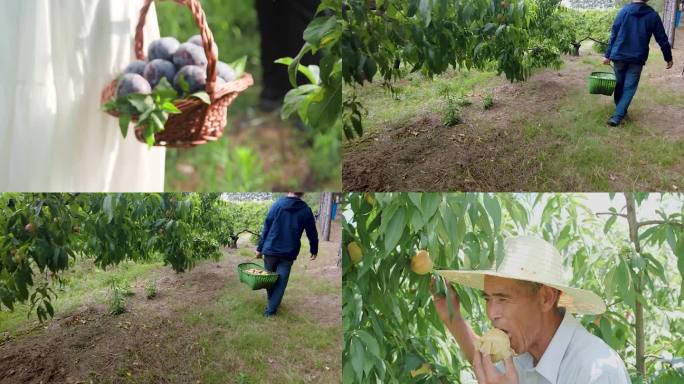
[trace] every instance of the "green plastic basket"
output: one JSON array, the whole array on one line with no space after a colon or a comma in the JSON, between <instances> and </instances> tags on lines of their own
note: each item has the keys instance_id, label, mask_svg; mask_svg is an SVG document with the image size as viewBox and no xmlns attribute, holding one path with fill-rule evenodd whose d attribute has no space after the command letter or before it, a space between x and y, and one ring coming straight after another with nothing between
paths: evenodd
<instances>
[{"instance_id":1,"label":"green plastic basket","mask_svg":"<svg viewBox=\"0 0 684 384\"><path fill-rule=\"evenodd\" d=\"M600 94L609 96L613 94L616 86L616 79L614 73L604 72L592 72L589 77L589 94Z\"/></svg>"},{"instance_id":2,"label":"green plastic basket","mask_svg":"<svg viewBox=\"0 0 684 384\"><path fill-rule=\"evenodd\" d=\"M265 270L262 265L251 262L247 262L238 264L238 270L239 280L249 286L252 290L267 289L272 287L278 279L279 275L275 273L270 273L267 275L254 275L247 272L246 269L254 269Z\"/></svg>"}]
</instances>

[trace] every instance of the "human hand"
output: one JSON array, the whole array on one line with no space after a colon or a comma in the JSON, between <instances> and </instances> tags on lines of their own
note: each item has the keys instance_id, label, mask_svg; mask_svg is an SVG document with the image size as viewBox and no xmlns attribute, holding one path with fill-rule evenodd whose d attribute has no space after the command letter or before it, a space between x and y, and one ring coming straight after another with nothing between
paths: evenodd
<instances>
[{"instance_id":1,"label":"human hand","mask_svg":"<svg viewBox=\"0 0 684 384\"><path fill-rule=\"evenodd\" d=\"M263 255L262 252L259 251L255 251L255 259L261 259Z\"/></svg>"},{"instance_id":2,"label":"human hand","mask_svg":"<svg viewBox=\"0 0 684 384\"><path fill-rule=\"evenodd\" d=\"M432 293L433 304L437 312L440 317L445 323L448 322L454 318L459 318L461 316L460 311L460 305L458 297L452 285L448 283L446 285L449 292L449 297L451 301L453 308L453 318L450 320L449 314L447 298L448 297L436 294L435 290L436 278L432 277L430 285L430 289Z\"/></svg>"},{"instance_id":3,"label":"human hand","mask_svg":"<svg viewBox=\"0 0 684 384\"><path fill-rule=\"evenodd\" d=\"M672 68L673 64L673 61L669 61L668 63L667 61L666 69L668 69Z\"/></svg>"},{"instance_id":4,"label":"human hand","mask_svg":"<svg viewBox=\"0 0 684 384\"><path fill-rule=\"evenodd\" d=\"M317 256L316 254L311 254L310 259L312 261L316 260Z\"/></svg>"},{"instance_id":5,"label":"human hand","mask_svg":"<svg viewBox=\"0 0 684 384\"><path fill-rule=\"evenodd\" d=\"M611 61L609 58L604 58L602 62L605 65L610 65Z\"/></svg>"},{"instance_id":6,"label":"human hand","mask_svg":"<svg viewBox=\"0 0 684 384\"><path fill-rule=\"evenodd\" d=\"M504 361L505 371L503 374L499 373L499 372L494 365L489 354L483 355L480 351L475 351L473 362L473 366L477 380L479 384L518 384L518 375L512 360L512 356L507 357Z\"/></svg>"}]
</instances>

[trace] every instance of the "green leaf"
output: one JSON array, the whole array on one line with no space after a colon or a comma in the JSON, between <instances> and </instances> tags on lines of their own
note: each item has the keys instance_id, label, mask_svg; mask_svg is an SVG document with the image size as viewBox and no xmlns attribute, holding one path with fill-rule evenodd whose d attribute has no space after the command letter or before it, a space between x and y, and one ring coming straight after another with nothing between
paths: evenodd
<instances>
[{"instance_id":1,"label":"green leaf","mask_svg":"<svg viewBox=\"0 0 684 384\"><path fill-rule=\"evenodd\" d=\"M319 17L314 19L308 26L303 33L303 37L306 42L317 49L336 43L342 33L341 25L340 27L335 16L330 16L328 17Z\"/></svg>"},{"instance_id":2,"label":"green leaf","mask_svg":"<svg viewBox=\"0 0 684 384\"><path fill-rule=\"evenodd\" d=\"M103 203L103 210L107 217L107 223L111 223L113 219L113 215L112 196L113 195L109 194L105 196Z\"/></svg>"},{"instance_id":3,"label":"green leaf","mask_svg":"<svg viewBox=\"0 0 684 384\"><path fill-rule=\"evenodd\" d=\"M399 207L389 219L389 220L385 234L385 250L388 252L392 251L397 245L404 231L406 223L405 219L406 215L404 207Z\"/></svg>"},{"instance_id":4,"label":"green leaf","mask_svg":"<svg viewBox=\"0 0 684 384\"><path fill-rule=\"evenodd\" d=\"M616 222L617 216L613 215L607 219L603 229L605 235L606 234L607 234L614 223Z\"/></svg>"},{"instance_id":5,"label":"green leaf","mask_svg":"<svg viewBox=\"0 0 684 384\"><path fill-rule=\"evenodd\" d=\"M488 212L493 222L495 232L499 231L501 223L501 208L499 202L497 198L489 195L490 194L483 194L483 200L486 211Z\"/></svg>"},{"instance_id":6,"label":"green leaf","mask_svg":"<svg viewBox=\"0 0 684 384\"><path fill-rule=\"evenodd\" d=\"M318 66L312 66L314 65L306 66L299 64L297 66L297 70L301 73L308 79L311 84L319 85L321 81L320 76L317 72L319 70ZM286 58L281 58L275 61L275 63L282 64L289 66L294 63L294 59L290 57L284 57Z\"/></svg>"},{"instance_id":7,"label":"green leaf","mask_svg":"<svg viewBox=\"0 0 684 384\"><path fill-rule=\"evenodd\" d=\"M119 126L122 134L124 138L128 135L127 134L130 122L132 118L132 116L128 114L121 114L119 117Z\"/></svg>"},{"instance_id":8,"label":"green leaf","mask_svg":"<svg viewBox=\"0 0 684 384\"><path fill-rule=\"evenodd\" d=\"M151 96L147 95L137 94L132 94L127 97L129 102L139 113L143 113L149 109L153 109L155 107L154 102Z\"/></svg>"},{"instance_id":9,"label":"green leaf","mask_svg":"<svg viewBox=\"0 0 684 384\"><path fill-rule=\"evenodd\" d=\"M115 100L111 100L102 105L102 110L106 112L107 112L118 109L117 108L117 104Z\"/></svg>"},{"instance_id":10,"label":"green leaf","mask_svg":"<svg viewBox=\"0 0 684 384\"><path fill-rule=\"evenodd\" d=\"M233 70L235 72L236 78L240 78L244 74L247 62L248 56L244 56L230 63L229 65Z\"/></svg>"},{"instance_id":11,"label":"green leaf","mask_svg":"<svg viewBox=\"0 0 684 384\"><path fill-rule=\"evenodd\" d=\"M164 111L167 111L174 114L179 114L183 112L177 108L173 102L167 100L163 102L161 106Z\"/></svg>"},{"instance_id":12,"label":"green leaf","mask_svg":"<svg viewBox=\"0 0 684 384\"><path fill-rule=\"evenodd\" d=\"M362 330L358 330L357 333L359 337L364 343L368 349L368 351L379 359L381 359L379 346L376 340L367 332Z\"/></svg>"},{"instance_id":13,"label":"green leaf","mask_svg":"<svg viewBox=\"0 0 684 384\"><path fill-rule=\"evenodd\" d=\"M209 105L211 104L211 100L207 92L205 91L200 91L193 94L189 96L192 97L196 98L200 100L206 104ZM180 111L179 111L176 113L180 113Z\"/></svg>"},{"instance_id":14,"label":"green leaf","mask_svg":"<svg viewBox=\"0 0 684 384\"><path fill-rule=\"evenodd\" d=\"M362 381L363 375L363 365L365 358L365 353L363 348L360 343L360 341L356 341L352 338L350 342L351 356L351 360L352 366L356 374L358 381Z\"/></svg>"}]
</instances>

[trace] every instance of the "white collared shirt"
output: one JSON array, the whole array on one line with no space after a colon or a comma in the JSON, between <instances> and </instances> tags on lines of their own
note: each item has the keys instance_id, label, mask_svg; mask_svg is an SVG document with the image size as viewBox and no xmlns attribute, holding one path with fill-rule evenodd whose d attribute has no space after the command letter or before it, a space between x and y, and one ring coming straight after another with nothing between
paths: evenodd
<instances>
[{"instance_id":1,"label":"white collared shirt","mask_svg":"<svg viewBox=\"0 0 684 384\"><path fill-rule=\"evenodd\" d=\"M560 325L543 355L536 366L533 365L533 358L528 352L514 357L513 361L517 371L520 384L630 384L629 375L622 360L617 353L602 340L588 332L572 315L566 312ZM497 368L502 372L504 371L503 363L496 363Z\"/></svg>"}]
</instances>

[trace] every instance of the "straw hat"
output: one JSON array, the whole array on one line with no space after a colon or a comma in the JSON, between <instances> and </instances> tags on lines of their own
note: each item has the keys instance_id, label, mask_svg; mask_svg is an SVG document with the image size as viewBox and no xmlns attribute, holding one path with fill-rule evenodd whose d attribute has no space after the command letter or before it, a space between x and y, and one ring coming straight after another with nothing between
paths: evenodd
<instances>
[{"instance_id":1,"label":"straw hat","mask_svg":"<svg viewBox=\"0 0 684 384\"><path fill-rule=\"evenodd\" d=\"M562 292L558 302L559 307L565 307L568 312L580 314L599 314L605 312L606 306L602 299L592 291L570 287L567 281L563 279L562 259L560 254L554 246L538 237L530 236L520 236L504 239L504 256L498 268L490 270L441 270L437 271L441 276L452 282L480 290L484 290L484 279L485 275L535 282L555 288Z\"/></svg>"}]
</instances>

